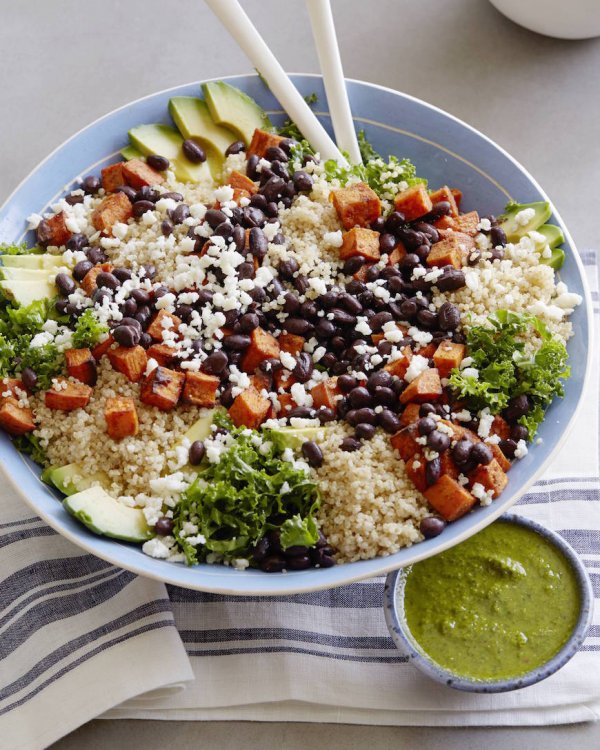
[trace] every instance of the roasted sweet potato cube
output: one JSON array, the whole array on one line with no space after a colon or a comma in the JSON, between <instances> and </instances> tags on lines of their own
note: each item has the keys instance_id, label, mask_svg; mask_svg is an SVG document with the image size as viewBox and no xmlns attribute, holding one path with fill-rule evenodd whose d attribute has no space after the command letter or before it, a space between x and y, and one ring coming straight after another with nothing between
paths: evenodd
<instances>
[{"instance_id":1,"label":"roasted sweet potato cube","mask_svg":"<svg viewBox=\"0 0 600 750\"><path fill-rule=\"evenodd\" d=\"M448 377L450 371L454 368L458 368L464 357L466 347L462 344L458 344L448 341L442 341L437 347L433 355L434 364L442 378Z\"/></svg>"},{"instance_id":2,"label":"roasted sweet potato cube","mask_svg":"<svg viewBox=\"0 0 600 750\"><path fill-rule=\"evenodd\" d=\"M126 183L123 173L123 163L120 162L109 166L101 170L102 180L102 186L107 193L114 192L117 188L125 185Z\"/></svg>"},{"instance_id":3,"label":"roasted sweet potato cube","mask_svg":"<svg viewBox=\"0 0 600 750\"><path fill-rule=\"evenodd\" d=\"M397 266L404 257L406 256L407 252L406 248L402 242L398 242L392 251L388 256L387 265L392 266Z\"/></svg>"},{"instance_id":4,"label":"roasted sweet potato cube","mask_svg":"<svg viewBox=\"0 0 600 750\"><path fill-rule=\"evenodd\" d=\"M229 414L235 426L244 426L253 429L258 429L267 416L271 404L270 400L264 397L255 389L250 387L237 396L229 410Z\"/></svg>"},{"instance_id":5,"label":"roasted sweet potato cube","mask_svg":"<svg viewBox=\"0 0 600 750\"><path fill-rule=\"evenodd\" d=\"M450 205L450 209L449 216L458 216L459 212L454 195L448 186L443 186L443 187L431 193L430 194L430 198L433 204L440 202L448 202Z\"/></svg>"},{"instance_id":6,"label":"roasted sweet potato cube","mask_svg":"<svg viewBox=\"0 0 600 750\"><path fill-rule=\"evenodd\" d=\"M163 333L165 330L178 329L182 322L180 318L162 308L156 315L147 329L147 333L156 341L161 342L163 341Z\"/></svg>"},{"instance_id":7,"label":"roasted sweet potato cube","mask_svg":"<svg viewBox=\"0 0 600 750\"><path fill-rule=\"evenodd\" d=\"M430 343L423 346L422 343L416 352L421 356L427 359L432 359L434 354L437 349L437 345L433 343Z\"/></svg>"},{"instance_id":8,"label":"roasted sweet potato cube","mask_svg":"<svg viewBox=\"0 0 600 750\"><path fill-rule=\"evenodd\" d=\"M247 158L255 154L260 157L264 157L268 148L278 146L284 138L275 134L256 128L254 132L246 153Z\"/></svg>"},{"instance_id":9,"label":"roasted sweet potato cube","mask_svg":"<svg viewBox=\"0 0 600 750\"><path fill-rule=\"evenodd\" d=\"M495 416L490 429L490 433L493 435L498 435L500 439L505 440L510 438L510 427L506 420L500 415L495 415Z\"/></svg>"},{"instance_id":10,"label":"roasted sweet potato cube","mask_svg":"<svg viewBox=\"0 0 600 750\"><path fill-rule=\"evenodd\" d=\"M400 420L403 426L407 426L418 420L420 415L419 416L420 405L416 403L408 403L401 415Z\"/></svg>"},{"instance_id":11,"label":"roasted sweet potato cube","mask_svg":"<svg viewBox=\"0 0 600 750\"><path fill-rule=\"evenodd\" d=\"M22 407L16 399L11 397L7 397L2 399L0 406L0 427L11 435L16 436L31 432L35 429L35 424L32 410L26 407Z\"/></svg>"},{"instance_id":12,"label":"roasted sweet potato cube","mask_svg":"<svg viewBox=\"0 0 600 750\"><path fill-rule=\"evenodd\" d=\"M379 246L380 234L370 229L361 227L355 227L345 233L343 239L343 243L339 251L339 257L343 260L356 256L362 256L368 261L377 262L380 258L380 251Z\"/></svg>"},{"instance_id":13,"label":"roasted sweet potato cube","mask_svg":"<svg viewBox=\"0 0 600 750\"><path fill-rule=\"evenodd\" d=\"M22 395L28 393L21 379L4 377L0 381L0 403L7 398L14 398L18 401Z\"/></svg>"},{"instance_id":14,"label":"roasted sweet potato cube","mask_svg":"<svg viewBox=\"0 0 600 750\"><path fill-rule=\"evenodd\" d=\"M474 496L449 475L445 473L435 484L428 488L423 493L432 507L447 521L453 521L464 515L473 507L476 502Z\"/></svg>"},{"instance_id":15,"label":"roasted sweet potato cube","mask_svg":"<svg viewBox=\"0 0 600 750\"><path fill-rule=\"evenodd\" d=\"M291 394L287 393L277 394L277 399L279 403L279 410L277 413L278 417L284 417L289 411L297 406Z\"/></svg>"},{"instance_id":16,"label":"roasted sweet potato cube","mask_svg":"<svg viewBox=\"0 0 600 750\"><path fill-rule=\"evenodd\" d=\"M402 393L400 397L401 403L408 403L412 401L419 403L423 403L439 399L443 392L438 371L433 368L429 368L420 373L407 387Z\"/></svg>"},{"instance_id":17,"label":"roasted sweet potato cube","mask_svg":"<svg viewBox=\"0 0 600 750\"><path fill-rule=\"evenodd\" d=\"M255 388L259 393L264 390L271 391L273 382L272 376L270 373L262 372L257 369L254 374L250 378L250 382L251 386Z\"/></svg>"},{"instance_id":18,"label":"roasted sweet potato cube","mask_svg":"<svg viewBox=\"0 0 600 750\"><path fill-rule=\"evenodd\" d=\"M457 480L460 473L460 470L454 461L451 455L450 451L445 451L439 455L441 470L440 475L448 475L453 479Z\"/></svg>"},{"instance_id":19,"label":"roasted sweet potato cube","mask_svg":"<svg viewBox=\"0 0 600 750\"><path fill-rule=\"evenodd\" d=\"M451 192L455 200L458 210L460 211L463 194L462 191L456 188L451 188Z\"/></svg>"},{"instance_id":20,"label":"roasted sweet potato cube","mask_svg":"<svg viewBox=\"0 0 600 750\"><path fill-rule=\"evenodd\" d=\"M353 278L364 283L368 280L368 271L374 264L366 263L357 270L353 275Z\"/></svg>"},{"instance_id":21,"label":"roasted sweet potato cube","mask_svg":"<svg viewBox=\"0 0 600 750\"><path fill-rule=\"evenodd\" d=\"M45 404L48 408L69 411L84 407L88 404L92 394L92 388L86 384L80 383L75 383L64 378L55 378L52 386L45 394Z\"/></svg>"},{"instance_id":22,"label":"roasted sweet potato cube","mask_svg":"<svg viewBox=\"0 0 600 750\"><path fill-rule=\"evenodd\" d=\"M147 349L147 353L148 359L154 359L159 365L168 366L174 361L176 352L174 348L162 343L155 343Z\"/></svg>"},{"instance_id":23,"label":"roasted sweet potato cube","mask_svg":"<svg viewBox=\"0 0 600 750\"><path fill-rule=\"evenodd\" d=\"M183 391L183 400L188 403L201 407L211 407L215 405L216 401L216 392L220 382L219 378L205 373L188 371L185 375L185 381Z\"/></svg>"},{"instance_id":24,"label":"roasted sweet potato cube","mask_svg":"<svg viewBox=\"0 0 600 750\"><path fill-rule=\"evenodd\" d=\"M488 446L492 452L495 460L497 461L501 469L506 472L511 468L511 464L510 460L506 457L500 448L498 444L488 443Z\"/></svg>"},{"instance_id":25,"label":"roasted sweet potato cube","mask_svg":"<svg viewBox=\"0 0 600 750\"><path fill-rule=\"evenodd\" d=\"M126 223L132 215L132 205L130 201L123 192L112 193L105 197L92 214L92 223L95 228L105 234L110 233L114 224L119 222Z\"/></svg>"},{"instance_id":26,"label":"roasted sweet potato cube","mask_svg":"<svg viewBox=\"0 0 600 750\"><path fill-rule=\"evenodd\" d=\"M422 182L397 194L394 200L395 208L405 216L406 221L411 221L425 215L431 211L433 204L425 186Z\"/></svg>"},{"instance_id":27,"label":"roasted sweet potato cube","mask_svg":"<svg viewBox=\"0 0 600 750\"><path fill-rule=\"evenodd\" d=\"M381 202L376 193L366 183L356 183L333 191L331 199L344 229L349 230L356 226L368 227L381 215Z\"/></svg>"},{"instance_id":28,"label":"roasted sweet potato cube","mask_svg":"<svg viewBox=\"0 0 600 750\"><path fill-rule=\"evenodd\" d=\"M450 265L457 269L462 268L465 251L458 237L450 236L433 244L427 258L427 265L431 267L436 266L438 267Z\"/></svg>"},{"instance_id":29,"label":"roasted sweet potato cube","mask_svg":"<svg viewBox=\"0 0 600 750\"><path fill-rule=\"evenodd\" d=\"M138 382L142 377L146 369L148 357L146 351L140 345L129 348L121 346L108 350L108 358L113 368L117 371L125 375L130 382Z\"/></svg>"},{"instance_id":30,"label":"roasted sweet potato cube","mask_svg":"<svg viewBox=\"0 0 600 750\"><path fill-rule=\"evenodd\" d=\"M481 221L477 211L472 211L461 215L460 215L454 219L454 227L455 231L463 233L473 237L478 233L477 227Z\"/></svg>"},{"instance_id":31,"label":"roasted sweet potato cube","mask_svg":"<svg viewBox=\"0 0 600 750\"><path fill-rule=\"evenodd\" d=\"M112 335L108 335L105 340L95 345L92 350L92 355L97 362L111 347L114 342Z\"/></svg>"},{"instance_id":32,"label":"roasted sweet potato cube","mask_svg":"<svg viewBox=\"0 0 600 750\"><path fill-rule=\"evenodd\" d=\"M404 377L409 366L413 355L410 346L406 346L401 349L401 357L390 362L384 366L384 369L394 376L402 378Z\"/></svg>"},{"instance_id":33,"label":"roasted sweet potato cube","mask_svg":"<svg viewBox=\"0 0 600 750\"><path fill-rule=\"evenodd\" d=\"M157 366L143 379L140 390L140 400L144 403L154 406L165 411L174 408L178 402L184 386L185 377L184 373L159 366Z\"/></svg>"},{"instance_id":34,"label":"roasted sweet potato cube","mask_svg":"<svg viewBox=\"0 0 600 750\"><path fill-rule=\"evenodd\" d=\"M239 190L244 191L251 195L252 195L258 192L258 187L249 177L237 171L233 170L228 178L227 183L230 186L235 190Z\"/></svg>"},{"instance_id":35,"label":"roasted sweet potato cube","mask_svg":"<svg viewBox=\"0 0 600 750\"><path fill-rule=\"evenodd\" d=\"M427 489L426 470L427 462L421 450L420 452L409 459L405 463L406 474L419 492L423 492Z\"/></svg>"},{"instance_id":36,"label":"roasted sweet potato cube","mask_svg":"<svg viewBox=\"0 0 600 750\"><path fill-rule=\"evenodd\" d=\"M104 412L108 435L115 440L120 440L129 436L135 436L139 430L139 422L134 399L129 397L112 397L107 399Z\"/></svg>"},{"instance_id":37,"label":"roasted sweet potato cube","mask_svg":"<svg viewBox=\"0 0 600 750\"><path fill-rule=\"evenodd\" d=\"M273 389L278 392L280 389L289 390L294 383L297 382L296 379L289 370L282 368L273 372Z\"/></svg>"},{"instance_id":38,"label":"roasted sweet potato cube","mask_svg":"<svg viewBox=\"0 0 600 750\"><path fill-rule=\"evenodd\" d=\"M301 336L284 332L280 334L277 340L281 351L287 352L295 356L303 350L305 339Z\"/></svg>"},{"instance_id":39,"label":"roasted sweet potato cube","mask_svg":"<svg viewBox=\"0 0 600 750\"><path fill-rule=\"evenodd\" d=\"M393 448L399 452L401 458L406 462L410 461L413 457L422 455L421 446L416 442L415 437L416 433L414 427L410 428L403 428L392 436L390 440Z\"/></svg>"},{"instance_id":40,"label":"roasted sweet potato cube","mask_svg":"<svg viewBox=\"0 0 600 750\"><path fill-rule=\"evenodd\" d=\"M280 353L280 346L276 338L258 326L251 332L251 342L241 362L243 370L248 373L252 373L259 366L262 361L273 358L279 359Z\"/></svg>"},{"instance_id":41,"label":"roasted sweet potato cube","mask_svg":"<svg viewBox=\"0 0 600 750\"><path fill-rule=\"evenodd\" d=\"M39 242L45 246L62 246L66 244L72 233L66 226L65 220L63 211L44 221L47 229L47 236L45 233L43 243Z\"/></svg>"},{"instance_id":42,"label":"roasted sweet potato cube","mask_svg":"<svg viewBox=\"0 0 600 750\"><path fill-rule=\"evenodd\" d=\"M96 362L89 347L80 349L69 349L65 351L65 355L67 371L70 376L81 382L91 386L95 385L97 378L97 373Z\"/></svg>"},{"instance_id":43,"label":"roasted sweet potato cube","mask_svg":"<svg viewBox=\"0 0 600 750\"><path fill-rule=\"evenodd\" d=\"M313 399L313 406L316 408L325 407L335 409L337 401L337 397L341 392L337 385L337 377L332 377L318 383L317 385L312 388L310 392Z\"/></svg>"},{"instance_id":44,"label":"roasted sweet potato cube","mask_svg":"<svg viewBox=\"0 0 600 750\"><path fill-rule=\"evenodd\" d=\"M488 465L479 465L474 471L469 474L469 479L472 487L477 483L481 484L487 491L492 491L492 497L497 498L506 486L508 482L508 477L495 458Z\"/></svg>"},{"instance_id":45,"label":"roasted sweet potato cube","mask_svg":"<svg viewBox=\"0 0 600 750\"><path fill-rule=\"evenodd\" d=\"M153 169L143 161L139 159L133 159L122 164L122 172L126 182L138 191L141 187L158 185L163 183L165 179L163 175L157 171Z\"/></svg>"},{"instance_id":46,"label":"roasted sweet potato cube","mask_svg":"<svg viewBox=\"0 0 600 750\"><path fill-rule=\"evenodd\" d=\"M86 294L91 297L96 289L97 288L96 281L97 276L102 272L108 272L112 271L113 267L110 263L105 263L92 267L83 279L81 283L81 286Z\"/></svg>"}]
</instances>

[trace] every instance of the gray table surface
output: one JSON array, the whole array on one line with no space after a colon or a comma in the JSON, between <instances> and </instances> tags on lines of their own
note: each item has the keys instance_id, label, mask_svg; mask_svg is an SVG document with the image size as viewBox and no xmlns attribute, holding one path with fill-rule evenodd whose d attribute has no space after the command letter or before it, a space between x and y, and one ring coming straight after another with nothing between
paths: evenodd
<instances>
[{"instance_id":1,"label":"gray table surface","mask_svg":"<svg viewBox=\"0 0 600 750\"><path fill-rule=\"evenodd\" d=\"M599 122L600 40L565 42L534 35L505 20L484 0L368 0L335 0L334 8L346 75L398 89L430 102L469 122L498 142L527 167L549 193L581 248L597 245L597 176L600 172ZM38 161L74 132L108 111L151 92L193 80L246 72L252 67L199 0L94 0L0 0L0 69L2 76L0 191L1 202ZM197 743L222 749L280 747L290 750L315 744L334 749L410 747L500 750L506 748L600 748L600 725L522 729L451 729L251 724L95 721L55 745L61 750L80 748L185 748ZM304 4L287 0L246 0L244 4L287 71L319 71Z\"/></svg>"}]
</instances>

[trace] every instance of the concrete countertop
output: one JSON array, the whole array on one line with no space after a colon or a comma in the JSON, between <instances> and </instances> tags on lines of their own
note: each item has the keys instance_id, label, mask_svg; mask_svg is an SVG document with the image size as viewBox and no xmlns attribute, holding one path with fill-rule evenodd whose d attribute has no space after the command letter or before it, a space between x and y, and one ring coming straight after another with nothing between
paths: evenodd
<instances>
[{"instance_id":1,"label":"concrete countertop","mask_svg":"<svg viewBox=\"0 0 600 750\"><path fill-rule=\"evenodd\" d=\"M398 89L434 104L469 122L503 146L535 176L556 204L580 249L598 245L596 222L597 176L600 172L600 148L598 144L600 40L568 42L549 39L527 32L503 18L484 0L457 0L453 2L394 0L336 0L334 7L346 75ZM146 94L193 80L246 72L252 67L199 0L166 3L155 0L56 0L52 2L0 0L2 43L0 50L2 89L0 203L42 158L69 136L104 113ZM92 722L55 745L60 750L105 748L188 748L191 744L222 749L280 747L291 750L312 745L349 750L369 746L374 750L398 747L501 750L523 746L529 750L600 747L600 725L538 728L449 729L280 724L100 721ZM283 64L290 71L319 72L304 4L287 0L245 0L244 5Z\"/></svg>"}]
</instances>

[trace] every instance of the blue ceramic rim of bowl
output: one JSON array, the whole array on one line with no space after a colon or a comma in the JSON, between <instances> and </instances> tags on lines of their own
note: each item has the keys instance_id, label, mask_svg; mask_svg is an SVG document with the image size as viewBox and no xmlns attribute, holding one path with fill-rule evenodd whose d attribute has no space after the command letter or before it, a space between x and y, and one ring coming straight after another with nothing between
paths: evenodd
<instances>
[{"instance_id":1,"label":"blue ceramic rim of bowl","mask_svg":"<svg viewBox=\"0 0 600 750\"><path fill-rule=\"evenodd\" d=\"M574 571L579 589L581 601L579 617L570 637L560 650L548 661L520 676L499 680L487 681L471 679L457 675L434 662L417 645L405 621L403 604L396 595L399 584L411 566L391 572L386 578L384 590L384 614L390 634L397 648L407 653L411 662L422 672L437 682L458 690L481 693L495 693L511 691L527 687L542 681L559 670L576 654L583 642L591 625L594 605L594 596L592 584L589 574L583 562L572 547L559 534L536 522L514 513L502 514L494 523L502 521L517 524L534 531L553 544L562 552Z\"/></svg>"}]
</instances>

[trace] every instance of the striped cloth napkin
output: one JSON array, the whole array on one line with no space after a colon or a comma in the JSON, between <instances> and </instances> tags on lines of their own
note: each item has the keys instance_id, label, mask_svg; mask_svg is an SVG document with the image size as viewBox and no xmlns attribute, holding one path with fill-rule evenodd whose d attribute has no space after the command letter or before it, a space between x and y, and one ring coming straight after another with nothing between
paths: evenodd
<instances>
[{"instance_id":1,"label":"striped cloth napkin","mask_svg":"<svg viewBox=\"0 0 600 750\"><path fill-rule=\"evenodd\" d=\"M506 695L466 695L434 683L415 670L389 639L382 611L383 578L375 579L319 593L272 598L217 596L179 589L134 576L82 552L47 527L5 485L0 506L0 724L1 745L15 750L45 747L92 718L314 721L398 725L527 725L576 722L600 718L600 605L597 601L595 622L583 648L565 668L541 684ZM587 395L587 404L566 445L542 480L521 501L517 511L557 530L573 545L588 565L600 598L599 367L597 346L593 381ZM596 256L592 252L583 254L592 290L596 324L599 320Z\"/></svg>"}]
</instances>

